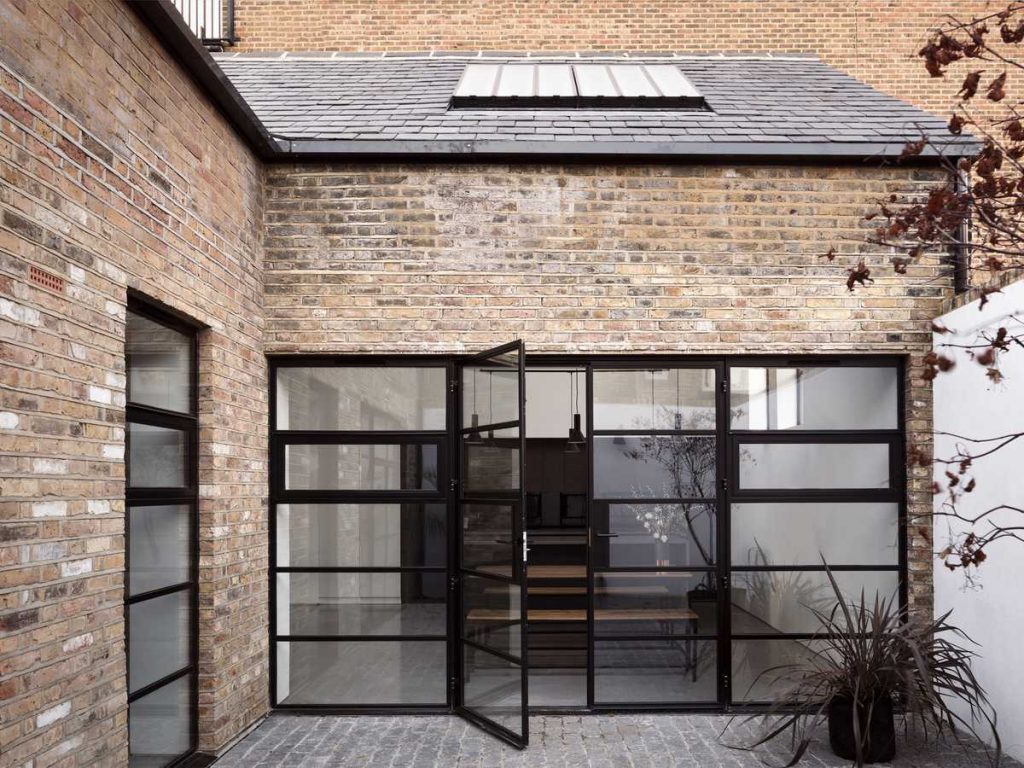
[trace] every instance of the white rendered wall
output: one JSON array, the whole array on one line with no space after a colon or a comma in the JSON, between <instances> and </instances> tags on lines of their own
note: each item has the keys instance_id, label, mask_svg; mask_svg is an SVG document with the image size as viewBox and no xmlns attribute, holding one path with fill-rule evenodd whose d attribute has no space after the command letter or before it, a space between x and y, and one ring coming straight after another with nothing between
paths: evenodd
<instances>
[{"instance_id":1,"label":"white rendered wall","mask_svg":"<svg viewBox=\"0 0 1024 768\"><path fill-rule=\"evenodd\" d=\"M952 621L980 645L975 671L996 709L1004 752L1024 761L1024 655L1021 644L1024 637L1024 602L1020 599L1024 578L1024 543L1008 541L995 544L978 572L980 587L966 589L962 572L951 572L935 561L935 610L937 615L953 609ZM948 432L975 438L990 437L1024 430L1024 349L1016 349L1003 356L1002 369L1006 380L1000 385L989 384L984 368L960 353L953 355L958 363L951 372L938 375L934 386L935 432ZM998 504L1024 505L1024 444L1012 444L974 466L977 488L962 501L962 510L974 515ZM980 312L977 301L943 316L939 321L957 334L935 335L935 348L944 343L975 343L978 332L1006 325L1009 313L1024 316L1024 281L1020 281L991 296L989 304ZM953 452L954 439L936 434L936 456L947 456ZM944 547L949 524L937 517L935 536L937 550ZM1003 521L1024 523L1022 518L1005 515Z\"/></svg>"}]
</instances>

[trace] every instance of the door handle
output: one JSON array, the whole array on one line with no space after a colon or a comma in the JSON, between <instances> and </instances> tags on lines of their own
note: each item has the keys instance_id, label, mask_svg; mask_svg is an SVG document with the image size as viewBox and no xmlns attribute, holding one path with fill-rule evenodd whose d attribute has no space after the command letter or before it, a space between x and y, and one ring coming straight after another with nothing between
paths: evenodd
<instances>
[{"instance_id":1,"label":"door handle","mask_svg":"<svg viewBox=\"0 0 1024 768\"><path fill-rule=\"evenodd\" d=\"M601 538L616 538L620 535L618 533L608 532L599 532L595 535Z\"/></svg>"}]
</instances>

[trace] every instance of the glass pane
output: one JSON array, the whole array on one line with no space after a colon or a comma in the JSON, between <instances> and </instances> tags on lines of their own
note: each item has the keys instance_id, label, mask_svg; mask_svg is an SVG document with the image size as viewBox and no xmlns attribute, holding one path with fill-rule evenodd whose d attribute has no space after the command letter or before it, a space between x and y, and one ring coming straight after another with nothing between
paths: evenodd
<instances>
[{"instance_id":1,"label":"glass pane","mask_svg":"<svg viewBox=\"0 0 1024 768\"><path fill-rule=\"evenodd\" d=\"M602 703L669 704L684 702L715 702L717 698L717 657L715 641L687 639L684 635L672 640L603 640L594 642L594 684L595 702Z\"/></svg>"},{"instance_id":2,"label":"glass pane","mask_svg":"<svg viewBox=\"0 0 1024 768\"><path fill-rule=\"evenodd\" d=\"M444 573L375 573L279 573L276 578L277 590L277 634L282 635L443 635L447 634L446 578Z\"/></svg>"},{"instance_id":3,"label":"glass pane","mask_svg":"<svg viewBox=\"0 0 1024 768\"><path fill-rule=\"evenodd\" d=\"M157 506L134 506L130 508L129 565L129 594L133 595L189 581L189 539L191 510L188 505L161 505Z\"/></svg>"},{"instance_id":4,"label":"glass pane","mask_svg":"<svg viewBox=\"0 0 1024 768\"><path fill-rule=\"evenodd\" d=\"M485 495L495 493L506 495L510 492L518 493L520 486L520 441L518 437L501 437L489 438L486 433L471 433L463 437L463 466L464 494Z\"/></svg>"},{"instance_id":5,"label":"glass pane","mask_svg":"<svg viewBox=\"0 0 1024 768\"><path fill-rule=\"evenodd\" d=\"M192 349L190 337L147 318L128 311L127 318L125 352L126 356L128 397L130 403L150 406L183 413L191 413L190 388L192 369Z\"/></svg>"},{"instance_id":6,"label":"glass pane","mask_svg":"<svg viewBox=\"0 0 1024 768\"><path fill-rule=\"evenodd\" d=\"M715 562L715 535L716 523L715 506L706 504L609 504L595 503L594 508L594 533L592 551L595 564L599 567L702 567L713 566Z\"/></svg>"},{"instance_id":7,"label":"glass pane","mask_svg":"<svg viewBox=\"0 0 1024 768\"><path fill-rule=\"evenodd\" d=\"M314 642L277 642L277 675L276 682L277 704L341 705L376 705L380 704L445 705L447 698L447 647L444 641L320 641Z\"/></svg>"},{"instance_id":8,"label":"glass pane","mask_svg":"<svg viewBox=\"0 0 1024 768\"><path fill-rule=\"evenodd\" d=\"M470 640L518 658L522 656L521 621L521 585L463 574L463 585L464 637Z\"/></svg>"},{"instance_id":9,"label":"glass pane","mask_svg":"<svg viewBox=\"0 0 1024 768\"><path fill-rule=\"evenodd\" d=\"M129 454L128 471L130 486L146 488L167 487L181 488L187 486L186 471L186 433L179 430L136 423L128 423Z\"/></svg>"},{"instance_id":10,"label":"glass pane","mask_svg":"<svg viewBox=\"0 0 1024 768\"><path fill-rule=\"evenodd\" d=\"M881 443L742 443L739 452L739 486L744 489L883 489L889 487L889 445Z\"/></svg>"},{"instance_id":11,"label":"glass pane","mask_svg":"<svg viewBox=\"0 0 1024 768\"><path fill-rule=\"evenodd\" d=\"M408 430L413 431L444 430L446 426L446 369L442 367L287 367L277 369L276 427L283 430Z\"/></svg>"},{"instance_id":12,"label":"glass pane","mask_svg":"<svg viewBox=\"0 0 1024 768\"><path fill-rule=\"evenodd\" d=\"M189 665L190 590L178 592L129 605L129 692L133 692Z\"/></svg>"},{"instance_id":13,"label":"glass pane","mask_svg":"<svg viewBox=\"0 0 1024 768\"><path fill-rule=\"evenodd\" d=\"M285 487L289 490L436 490L438 474L438 447L432 444L293 444L285 446Z\"/></svg>"},{"instance_id":14,"label":"glass pane","mask_svg":"<svg viewBox=\"0 0 1024 768\"><path fill-rule=\"evenodd\" d=\"M732 660L733 672L732 701L737 702L750 701L767 702L787 688L793 680L793 668L786 668L790 665L812 662L825 647L820 641L801 639L773 639L769 640L733 640L732 645L733 656Z\"/></svg>"},{"instance_id":15,"label":"glass pane","mask_svg":"<svg viewBox=\"0 0 1024 768\"><path fill-rule=\"evenodd\" d=\"M716 381L714 369L650 369L615 371L600 370L593 373L593 407L594 429L676 430L715 429Z\"/></svg>"},{"instance_id":16,"label":"glass pane","mask_svg":"<svg viewBox=\"0 0 1024 768\"><path fill-rule=\"evenodd\" d=\"M733 565L761 566L772 565L820 565L823 557L829 565L898 565L898 528L899 506L894 503L785 503L768 503L733 504L731 508L731 561Z\"/></svg>"},{"instance_id":17,"label":"glass pane","mask_svg":"<svg viewBox=\"0 0 1024 768\"><path fill-rule=\"evenodd\" d=\"M442 504L281 504L277 505L277 566L282 567L442 567L446 566L447 508Z\"/></svg>"},{"instance_id":18,"label":"glass pane","mask_svg":"<svg viewBox=\"0 0 1024 768\"><path fill-rule=\"evenodd\" d=\"M464 705L480 715L517 734L522 733L523 701L523 687L521 666L466 644L463 649Z\"/></svg>"},{"instance_id":19,"label":"glass pane","mask_svg":"<svg viewBox=\"0 0 1024 768\"><path fill-rule=\"evenodd\" d=\"M508 353L483 365L468 365L462 369L463 428L513 421L519 420L519 377L517 353Z\"/></svg>"},{"instance_id":20,"label":"glass pane","mask_svg":"<svg viewBox=\"0 0 1024 768\"><path fill-rule=\"evenodd\" d=\"M615 436L617 437L594 437L594 478L595 498L715 498L716 459L715 438L699 436Z\"/></svg>"},{"instance_id":21,"label":"glass pane","mask_svg":"<svg viewBox=\"0 0 1024 768\"><path fill-rule=\"evenodd\" d=\"M827 614L836 604L835 593L824 571L737 572L733 571L730 592L733 634L812 633L820 630L820 624L811 609ZM875 597L890 599L897 594L898 576L897 571L875 572L832 572L846 601L860 602L862 591L866 602L873 603Z\"/></svg>"},{"instance_id":22,"label":"glass pane","mask_svg":"<svg viewBox=\"0 0 1024 768\"><path fill-rule=\"evenodd\" d=\"M674 572L634 572L630 573L594 573L594 634L611 635L653 635L682 636L698 634L716 634L717 628L715 577L713 572L704 573Z\"/></svg>"},{"instance_id":23,"label":"glass pane","mask_svg":"<svg viewBox=\"0 0 1024 768\"><path fill-rule=\"evenodd\" d=\"M733 429L767 430L894 429L898 428L898 370L890 367L816 367L760 368L732 368L730 372L731 425Z\"/></svg>"},{"instance_id":24,"label":"glass pane","mask_svg":"<svg viewBox=\"0 0 1024 768\"><path fill-rule=\"evenodd\" d=\"M497 505L485 504L461 504L462 550L462 568L495 573L508 577L513 576L513 565L519 552L518 542L514 540L515 523L514 518L516 506L508 504Z\"/></svg>"},{"instance_id":25,"label":"glass pane","mask_svg":"<svg viewBox=\"0 0 1024 768\"><path fill-rule=\"evenodd\" d=\"M585 435L587 430L586 415L586 374L584 370L569 371L563 368L552 370L530 367L525 373L527 411L525 419L527 439L538 438L558 438L564 443L568 438L570 428L574 426L574 416L578 414L580 432Z\"/></svg>"},{"instance_id":26,"label":"glass pane","mask_svg":"<svg viewBox=\"0 0 1024 768\"><path fill-rule=\"evenodd\" d=\"M128 707L130 751L129 768L154 768L167 765L179 756L191 750L190 715L192 696L190 676L186 675L130 703Z\"/></svg>"}]
</instances>

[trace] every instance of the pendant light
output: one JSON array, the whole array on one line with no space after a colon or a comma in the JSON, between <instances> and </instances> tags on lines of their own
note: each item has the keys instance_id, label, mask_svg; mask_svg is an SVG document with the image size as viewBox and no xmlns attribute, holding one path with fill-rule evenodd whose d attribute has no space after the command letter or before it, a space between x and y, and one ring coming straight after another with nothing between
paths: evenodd
<instances>
[{"instance_id":1,"label":"pendant light","mask_svg":"<svg viewBox=\"0 0 1024 768\"><path fill-rule=\"evenodd\" d=\"M473 384L472 388L473 406L473 411L471 415L470 426L474 430L478 428L480 424L480 419L477 410L477 385L476 387L478 369L473 367ZM480 437L479 432L474 431L468 434L464 441L464 445L481 445L483 442Z\"/></svg>"},{"instance_id":2,"label":"pendant light","mask_svg":"<svg viewBox=\"0 0 1024 768\"><path fill-rule=\"evenodd\" d=\"M585 445L586 441L581 428L581 416L579 412L579 406L578 402L579 390L575 372L570 371L570 411L572 414L572 423L569 430L568 439L565 451L567 453L581 453L581 446ZM573 408L573 385L576 384L575 391L575 411Z\"/></svg>"}]
</instances>

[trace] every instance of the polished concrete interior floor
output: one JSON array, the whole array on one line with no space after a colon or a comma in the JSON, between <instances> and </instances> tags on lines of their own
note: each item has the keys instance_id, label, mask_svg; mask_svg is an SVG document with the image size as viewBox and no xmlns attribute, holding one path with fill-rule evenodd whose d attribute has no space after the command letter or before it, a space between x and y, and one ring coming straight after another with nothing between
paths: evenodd
<instances>
[{"instance_id":1,"label":"polished concrete interior floor","mask_svg":"<svg viewBox=\"0 0 1024 768\"><path fill-rule=\"evenodd\" d=\"M530 718L531 744L524 752L508 746L455 716L312 716L273 714L217 762L217 768L745 768L785 764L785 738L771 749L753 753L729 748L722 743L749 743L753 731L735 720L723 738L722 731L731 721L727 716L622 714L618 715L540 716ZM984 750L975 743L964 749L948 745L925 745L913 734L908 740L901 737L894 766L898 768L981 768L990 764ZM833 768L850 764L830 754L825 733L820 731L801 765ZM1015 761L1003 760L1005 768L1020 766Z\"/></svg>"}]
</instances>

